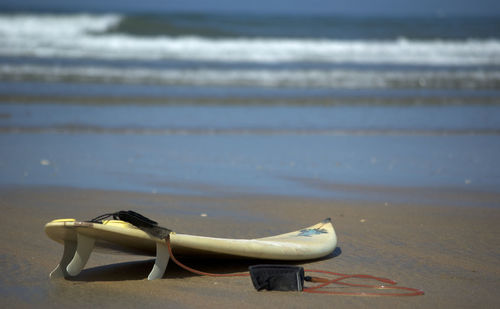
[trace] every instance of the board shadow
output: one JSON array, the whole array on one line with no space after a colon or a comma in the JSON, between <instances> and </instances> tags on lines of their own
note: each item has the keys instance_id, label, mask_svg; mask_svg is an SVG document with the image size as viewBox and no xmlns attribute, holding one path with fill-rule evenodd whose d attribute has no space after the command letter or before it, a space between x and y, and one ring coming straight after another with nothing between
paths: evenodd
<instances>
[{"instance_id":1,"label":"board shadow","mask_svg":"<svg viewBox=\"0 0 500 309\"><path fill-rule=\"evenodd\" d=\"M338 247L331 253L323 258L301 261L280 261L272 260L228 258L208 258L204 259L189 257L176 257L180 262L189 267L204 272L216 274L221 274L240 273L247 272L250 266L259 264L280 265L299 265L332 259L338 256L342 253L342 249ZM146 279L154 264L154 258L141 261L123 262L93 267L85 269L78 275L74 277L67 278L67 280L74 281L83 281L87 282L108 281L142 280ZM164 275L162 279L178 279L199 276L182 268L171 260L168 265Z\"/></svg>"}]
</instances>

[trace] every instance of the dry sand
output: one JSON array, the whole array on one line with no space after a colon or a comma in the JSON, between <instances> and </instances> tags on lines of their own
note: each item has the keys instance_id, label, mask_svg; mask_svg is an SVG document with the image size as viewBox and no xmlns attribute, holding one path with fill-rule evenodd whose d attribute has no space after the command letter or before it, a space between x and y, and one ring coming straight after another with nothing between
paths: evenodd
<instances>
[{"instance_id":1,"label":"dry sand","mask_svg":"<svg viewBox=\"0 0 500 309\"><path fill-rule=\"evenodd\" d=\"M261 196L199 197L57 188L5 188L0 191L0 201L2 232L0 236L1 260L0 303L3 308L18 307L92 307L241 308L264 307L289 308L348 308L359 307L386 308L390 306L428 308L499 308L500 302L497 294L500 289L500 209L494 208L353 203L325 200ZM319 295L294 292L256 292L248 278L215 278L192 275L171 263L163 280L147 281L146 277L153 263L151 259L138 256L93 254L86 269L73 280L49 280L48 275L58 262L62 253L62 246L50 240L43 232L44 223L56 218L90 219L103 213L124 209L133 209L178 232L223 237L258 237L291 231L317 222L331 216L339 238L338 249L334 254L324 259L300 264L306 267L346 273L364 273L391 278L403 285L424 290L426 295L417 297L362 297ZM256 261L199 261L191 260L187 263L196 268L212 272L243 271Z\"/></svg>"}]
</instances>

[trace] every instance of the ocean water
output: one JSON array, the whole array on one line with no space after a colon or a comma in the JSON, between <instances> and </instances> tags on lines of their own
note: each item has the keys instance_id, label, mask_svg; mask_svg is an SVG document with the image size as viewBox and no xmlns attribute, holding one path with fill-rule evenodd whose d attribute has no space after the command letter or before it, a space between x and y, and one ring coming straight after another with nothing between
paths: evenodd
<instances>
[{"instance_id":1,"label":"ocean water","mask_svg":"<svg viewBox=\"0 0 500 309\"><path fill-rule=\"evenodd\" d=\"M143 13L19 12L0 12L0 185L63 186L179 194L272 194L344 199L359 199L382 202L416 202L498 206L500 182L500 41L500 18L363 17L252 14L164 13ZM459 198L458 191L486 195L484 200ZM437 192L449 192L446 201ZM386 192L385 187L400 189Z\"/></svg>"},{"instance_id":2,"label":"ocean water","mask_svg":"<svg viewBox=\"0 0 500 309\"><path fill-rule=\"evenodd\" d=\"M93 94L104 96L114 95L159 96L207 96L258 97L317 96L322 97L357 96L360 89L364 91L363 96L414 96L418 95L498 97L500 84L500 18L371 18L332 16L287 16L236 14L232 15L172 13L151 15L78 13L0 13L0 94L21 94L66 95L66 88L81 90L69 94L84 95L88 84L94 88ZM47 91L46 84L61 83Z\"/></svg>"}]
</instances>

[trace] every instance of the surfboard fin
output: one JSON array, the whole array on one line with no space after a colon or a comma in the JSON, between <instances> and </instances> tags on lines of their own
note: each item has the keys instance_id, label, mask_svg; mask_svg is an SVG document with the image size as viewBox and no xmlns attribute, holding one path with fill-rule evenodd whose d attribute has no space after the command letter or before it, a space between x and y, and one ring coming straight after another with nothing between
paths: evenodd
<instances>
[{"instance_id":1,"label":"surfboard fin","mask_svg":"<svg viewBox=\"0 0 500 309\"><path fill-rule=\"evenodd\" d=\"M77 233L77 244L75 253L71 262L67 265L66 270L69 276L74 276L78 275L85 266L87 262L94 247L95 239L91 237L84 235L80 233Z\"/></svg>"},{"instance_id":2,"label":"surfboard fin","mask_svg":"<svg viewBox=\"0 0 500 309\"><path fill-rule=\"evenodd\" d=\"M77 232L77 241L64 241L64 248L63 255L60 262L53 271L49 274L49 278L52 279L71 277L76 276L83 270L94 248L95 239ZM153 268L148 276L148 280L162 279L170 258L168 249L163 242L156 242L156 259Z\"/></svg>"},{"instance_id":3,"label":"surfboard fin","mask_svg":"<svg viewBox=\"0 0 500 309\"><path fill-rule=\"evenodd\" d=\"M57 266L49 275L49 279L54 279L68 276L68 274L66 270L67 265L68 265L74 256L77 247L77 243L74 241L65 240L64 243L64 248L63 255L61 259L61 260Z\"/></svg>"},{"instance_id":4,"label":"surfboard fin","mask_svg":"<svg viewBox=\"0 0 500 309\"><path fill-rule=\"evenodd\" d=\"M169 261L170 256L169 253L167 246L163 243L156 242L156 258L155 263L152 270L148 276L148 280L162 279Z\"/></svg>"},{"instance_id":5,"label":"surfboard fin","mask_svg":"<svg viewBox=\"0 0 500 309\"><path fill-rule=\"evenodd\" d=\"M58 278L65 277L75 276L79 274L85 266L94 247L95 242L94 238L77 233L77 241L71 241L65 240L64 243L63 255L59 263L53 271L49 275L49 279L54 279Z\"/></svg>"}]
</instances>

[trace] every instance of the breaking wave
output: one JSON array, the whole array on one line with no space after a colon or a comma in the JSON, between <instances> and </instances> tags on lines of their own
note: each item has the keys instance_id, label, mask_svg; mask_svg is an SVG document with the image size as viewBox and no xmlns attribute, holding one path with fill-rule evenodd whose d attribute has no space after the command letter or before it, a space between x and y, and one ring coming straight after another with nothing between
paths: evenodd
<instances>
[{"instance_id":1,"label":"breaking wave","mask_svg":"<svg viewBox=\"0 0 500 309\"><path fill-rule=\"evenodd\" d=\"M351 39L345 40L329 38L245 37L213 37L196 35L167 35L163 34L143 36L134 34L113 31L126 17L114 14L106 15L70 14L65 15L3 14L0 18L0 56L7 57L64 58L104 59L109 60L123 59L131 60L170 60L241 63L329 63L419 65L465 66L470 65L500 65L500 40L493 38L465 39L407 39L403 38L389 39Z\"/></svg>"}]
</instances>

